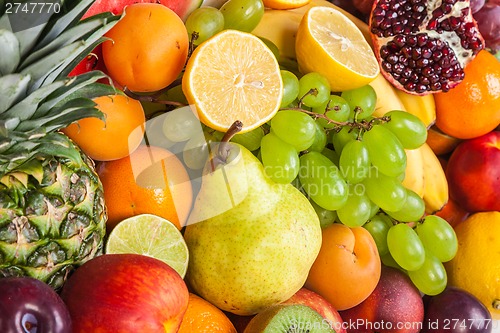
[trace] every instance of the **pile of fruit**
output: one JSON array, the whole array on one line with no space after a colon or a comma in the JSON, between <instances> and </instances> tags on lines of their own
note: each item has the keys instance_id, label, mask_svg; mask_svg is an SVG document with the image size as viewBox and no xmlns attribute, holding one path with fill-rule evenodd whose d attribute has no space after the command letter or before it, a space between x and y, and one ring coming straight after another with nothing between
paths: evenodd
<instances>
[{"instance_id":1,"label":"pile of fruit","mask_svg":"<svg viewBox=\"0 0 500 333\"><path fill-rule=\"evenodd\" d=\"M0 283L0 332L177 332L186 333L335 332L339 333L500 332L500 181L500 4L493 0L331 0L66 0L58 2L5 1L0 9Z\"/></svg>"}]
</instances>

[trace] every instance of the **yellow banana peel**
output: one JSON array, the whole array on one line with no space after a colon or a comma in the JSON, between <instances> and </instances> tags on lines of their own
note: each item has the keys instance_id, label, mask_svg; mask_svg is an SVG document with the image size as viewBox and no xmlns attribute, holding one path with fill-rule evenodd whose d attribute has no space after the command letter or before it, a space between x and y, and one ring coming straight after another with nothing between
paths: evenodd
<instances>
[{"instance_id":1,"label":"yellow banana peel","mask_svg":"<svg viewBox=\"0 0 500 333\"><path fill-rule=\"evenodd\" d=\"M399 110L406 111L405 107L398 95L396 91L397 89L393 87L391 83L386 80L383 75L379 73L379 75L373 81L369 83L374 89L377 95L377 100L373 116L377 117L381 117L386 113L393 110Z\"/></svg>"},{"instance_id":2,"label":"yellow banana peel","mask_svg":"<svg viewBox=\"0 0 500 333\"><path fill-rule=\"evenodd\" d=\"M436 119L436 109L434 97L432 94L422 96L410 94L398 89L395 89L398 96L401 101L405 107L406 111L416 116L429 128L435 123Z\"/></svg>"},{"instance_id":3,"label":"yellow banana peel","mask_svg":"<svg viewBox=\"0 0 500 333\"><path fill-rule=\"evenodd\" d=\"M420 148L423 156L424 182L425 182L424 189L423 199L425 203L425 209L427 214L433 214L441 210L448 201L449 195L448 184L444 170L438 158L428 144L424 143Z\"/></svg>"},{"instance_id":4,"label":"yellow banana peel","mask_svg":"<svg viewBox=\"0 0 500 333\"><path fill-rule=\"evenodd\" d=\"M410 150L405 150L407 158L407 163L405 171L405 177L402 183L406 188L411 190L418 194L422 199L425 192L425 179L423 155L420 146L419 148Z\"/></svg>"}]
</instances>

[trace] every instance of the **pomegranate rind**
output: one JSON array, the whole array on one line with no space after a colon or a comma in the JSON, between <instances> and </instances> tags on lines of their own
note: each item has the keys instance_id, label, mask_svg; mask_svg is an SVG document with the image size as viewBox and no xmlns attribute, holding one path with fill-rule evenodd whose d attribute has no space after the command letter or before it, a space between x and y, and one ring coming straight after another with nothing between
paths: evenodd
<instances>
[{"instance_id":1,"label":"pomegranate rind","mask_svg":"<svg viewBox=\"0 0 500 333\"><path fill-rule=\"evenodd\" d=\"M469 0L436 0L432 1L420 0L375 0L369 19L369 27L372 38L375 53L383 75L389 81L397 88L411 94L422 95L432 93L449 91L463 80L465 74L463 70L468 63L485 47L484 40L479 31L477 23L472 16Z\"/></svg>"}]
</instances>

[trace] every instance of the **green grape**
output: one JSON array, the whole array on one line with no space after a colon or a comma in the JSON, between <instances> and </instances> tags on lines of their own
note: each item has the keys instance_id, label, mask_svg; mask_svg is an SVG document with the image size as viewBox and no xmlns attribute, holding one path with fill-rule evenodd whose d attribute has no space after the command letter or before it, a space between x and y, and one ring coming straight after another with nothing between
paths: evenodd
<instances>
[{"instance_id":1,"label":"green grape","mask_svg":"<svg viewBox=\"0 0 500 333\"><path fill-rule=\"evenodd\" d=\"M312 108L312 111L316 113L325 115L329 119L336 122L346 122L349 118L350 113L350 109L349 105L345 99L337 95L330 95L329 99L324 103L320 106ZM332 122L328 122L328 120L323 118L318 118L319 124L325 128L333 128L338 125Z\"/></svg>"},{"instance_id":2,"label":"green grape","mask_svg":"<svg viewBox=\"0 0 500 333\"><path fill-rule=\"evenodd\" d=\"M235 134L231 140L231 141L240 144L245 147L250 151L254 151L260 148L261 141L264 136L264 131L262 127L258 127L248 132Z\"/></svg>"},{"instance_id":3,"label":"green grape","mask_svg":"<svg viewBox=\"0 0 500 333\"><path fill-rule=\"evenodd\" d=\"M385 266L392 267L400 270L406 273L406 270L405 270L400 266L398 264L391 255L390 252L388 252L383 255L380 255L381 261Z\"/></svg>"},{"instance_id":4,"label":"green grape","mask_svg":"<svg viewBox=\"0 0 500 333\"><path fill-rule=\"evenodd\" d=\"M354 114L357 109L361 110L356 113L356 120L365 119L369 117L373 114L377 100L377 96L375 91L373 87L369 85L366 85L359 88L343 91L340 96L346 100L350 107L350 118L354 119Z\"/></svg>"},{"instance_id":5,"label":"green grape","mask_svg":"<svg viewBox=\"0 0 500 333\"><path fill-rule=\"evenodd\" d=\"M425 259L425 251L422 243L415 231L411 227L404 223L400 223L390 227L387 236L387 243L389 251L396 262L404 269L408 271L415 271L423 266Z\"/></svg>"},{"instance_id":6,"label":"green grape","mask_svg":"<svg viewBox=\"0 0 500 333\"><path fill-rule=\"evenodd\" d=\"M340 155L345 145L349 142L357 139L359 132L355 129L350 129L352 128L348 126L344 126L337 132L333 132L332 137L332 143L336 152Z\"/></svg>"},{"instance_id":7,"label":"green grape","mask_svg":"<svg viewBox=\"0 0 500 333\"><path fill-rule=\"evenodd\" d=\"M283 84L283 95L281 103L281 108L287 107L290 104L297 99L299 92L299 81L296 75L291 72L287 70L281 70L281 76Z\"/></svg>"},{"instance_id":8,"label":"green grape","mask_svg":"<svg viewBox=\"0 0 500 333\"><path fill-rule=\"evenodd\" d=\"M398 179L387 176L379 172L377 168L372 167L369 169L368 176L361 182L365 187L366 193L373 202L384 211L397 211L401 209L406 201L407 193L406 189Z\"/></svg>"},{"instance_id":9,"label":"green grape","mask_svg":"<svg viewBox=\"0 0 500 333\"><path fill-rule=\"evenodd\" d=\"M447 284L447 274L445 269L443 265L438 258L431 254L427 252L423 265L419 269L406 272L415 286L423 293L427 295L432 296L439 294L444 290Z\"/></svg>"},{"instance_id":10,"label":"green grape","mask_svg":"<svg viewBox=\"0 0 500 333\"><path fill-rule=\"evenodd\" d=\"M278 46L275 44L270 40L266 38L262 37L259 36L259 39L261 39L271 51L277 60L281 59L280 58L280 52Z\"/></svg>"},{"instance_id":11,"label":"green grape","mask_svg":"<svg viewBox=\"0 0 500 333\"><path fill-rule=\"evenodd\" d=\"M366 223L363 226L372 236L376 244L380 256L386 255L389 251L387 243L387 236L390 226L385 219L387 219L382 215L375 215Z\"/></svg>"},{"instance_id":12,"label":"green grape","mask_svg":"<svg viewBox=\"0 0 500 333\"><path fill-rule=\"evenodd\" d=\"M314 201L310 200L310 202L315 211L318 216L320 223L321 228L325 228L329 226L335 222L337 218L337 212L332 210L328 210L319 206L319 205L314 202Z\"/></svg>"},{"instance_id":13,"label":"green grape","mask_svg":"<svg viewBox=\"0 0 500 333\"><path fill-rule=\"evenodd\" d=\"M343 206L346 202L348 197L348 188L347 184L340 174L339 168L325 156L318 152L312 151L300 157L300 167L299 178L303 188L310 198L320 206L329 210L336 210Z\"/></svg>"},{"instance_id":14,"label":"green grape","mask_svg":"<svg viewBox=\"0 0 500 333\"><path fill-rule=\"evenodd\" d=\"M394 133L405 149L416 149L426 142L427 138L427 129L424 123L416 116L404 111L395 110L387 113L383 116L389 116L391 120L381 125L387 128L393 133Z\"/></svg>"},{"instance_id":15,"label":"green grape","mask_svg":"<svg viewBox=\"0 0 500 333\"><path fill-rule=\"evenodd\" d=\"M376 214L380 212L380 209L374 202L370 200L371 207L370 210L371 210L370 213L370 218L371 218L376 215Z\"/></svg>"},{"instance_id":16,"label":"green grape","mask_svg":"<svg viewBox=\"0 0 500 333\"><path fill-rule=\"evenodd\" d=\"M454 229L447 221L440 217L435 215L427 215L422 222L417 224L416 231L420 238L426 250L434 255L442 262L450 261L455 256L458 249L458 241Z\"/></svg>"},{"instance_id":17,"label":"green grape","mask_svg":"<svg viewBox=\"0 0 500 333\"><path fill-rule=\"evenodd\" d=\"M205 165L208 159L209 155L209 144L203 134L198 134L188 140L184 146L183 153L183 161L187 167L193 170L198 170L202 169Z\"/></svg>"},{"instance_id":18,"label":"green grape","mask_svg":"<svg viewBox=\"0 0 500 333\"><path fill-rule=\"evenodd\" d=\"M197 33L197 38L193 40L193 44L198 45L216 34L224 29L224 15L216 8L207 6L203 7L197 8L190 13L185 22L186 29L191 39L193 37L193 33Z\"/></svg>"},{"instance_id":19,"label":"green grape","mask_svg":"<svg viewBox=\"0 0 500 333\"><path fill-rule=\"evenodd\" d=\"M396 177L404 173L406 168L406 154L401 143L395 135L388 129L380 125L375 125L368 131L364 133L363 140L368 150L370 159L373 166L377 167L381 173L392 177Z\"/></svg>"},{"instance_id":20,"label":"green grape","mask_svg":"<svg viewBox=\"0 0 500 333\"><path fill-rule=\"evenodd\" d=\"M307 114L300 111L290 110L283 110L276 113L276 114L271 121L271 129L274 134L282 140L293 146L298 151L302 151L310 147L314 141L316 133L316 125L314 119Z\"/></svg>"},{"instance_id":21,"label":"green grape","mask_svg":"<svg viewBox=\"0 0 500 333\"><path fill-rule=\"evenodd\" d=\"M339 156L336 151L333 150L327 147L326 147L320 152L336 165L338 166L339 164Z\"/></svg>"},{"instance_id":22,"label":"green grape","mask_svg":"<svg viewBox=\"0 0 500 333\"><path fill-rule=\"evenodd\" d=\"M298 174L300 165L298 154L294 147L282 140L272 133L270 133L262 137L260 153L265 172L271 179L278 183L289 183L295 179Z\"/></svg>"},{"instance_id":23,"label":"green grape","mask_svg":"<svg viewBox=\"0 0 500 333\"><path fill-rule=\"evenodd\" d=\"M370 216L371 210L371 204L369 199L364 192L364 188L360 184L356 185L350 184L348 198L345 204L337 210L337 215L340 222L349 227L359 227L364 225L368 220Z\"/></svg>"},{"instance_id":24,"label":"green grape","mask_svg":"<svg viewBox=\"0 0 500 333\"><path fill-rule=\"evenodd\" d=\"M309 107L317 107L322 105L328 101L331 92L329 82L326 77L321 74L317 72L311 72L302 76L299 80L299 99L301 99L303 104ZM313 94L309 92L314 91Z\"/></svg>"},{"instance_id":25,"label":"green grape","mask_svg":"<svg viewBox=\"0 0 500 333\"><path fill-rule=\"evenodd\" d=\"M310 147L309 146L308 150L322 152L326 145L327 141L327 136L323 127L321 126L316 122L314 122L315 124L315 135L314 140Z\"/></svg>"},{"instance_id":26,"label":"green grape","mask_svg":"<svg viewBox=\"0 0 500 333\"><path fill-rule=\"evenodd\" d=\"M233 29L246 32L250 32L255 29L261 20L264 14L264 6L262 0L229 0L221 6L220 10L224 17L224 29Z\"/></svg>"},{"instance_id":27,"label":"green grape","mask_svg":"<svg viewBox=\"0 0 500 333\"><path fill-rule=\"evenodd\" d=\"M190 106L186 106L171 111L166 114L164 118L163 125L163 132L166 137L170 140L174 142L183 142L188 140L192 137L203 132L201 124L199 120L192 110Z\"/></svg>"},{"instance_id":28,"label":"green grape","mask_svg":"<svg viewBox=\"0 0 500 333\"><path fill-rule=\"evenodd\" d=\"M176 144L174 142L168 139L165 135L163 131L163 124L166 114L162 114L151 119L146 122L145 132L144 135L144 139L147 145L151 145L168 149Z\"/></svg>"},{"instance_id":29,"label":"green grape","mask_svg":"<svg viewBox=\"0 0 500 333\"><path fill-rule=\"evenodd\" d=\"M370 166L370 161L368 151L363 141L355 140L350 140L344 147L340 155L339 164L340 169L344 178L349 182L354 184L360 182L367 177Z\"/></svg>"},{"instance_id":30,"label":"green grape","mask_svg":"<svg viewBox=\"0 0 500 333\"><path fill-rule=\"evenodd\" d=\"M421 219L425 212L425 204L422 198L416 193L410 189L406 189L407 194L406 199L401 209L397 211L385 211L387 214L396 220L403 222L410 222L417 221Z\"/></svg>"}]
</instances>

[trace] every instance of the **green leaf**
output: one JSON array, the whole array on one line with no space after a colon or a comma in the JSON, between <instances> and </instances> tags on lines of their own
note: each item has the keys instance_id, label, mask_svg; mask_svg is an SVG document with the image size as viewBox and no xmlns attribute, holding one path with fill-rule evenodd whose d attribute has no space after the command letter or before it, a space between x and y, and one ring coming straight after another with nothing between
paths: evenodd
<instances>
[{"instance_id":1,"label":"green leaf","mask_svg":"<svg viewBox=\"0 0 500 333\"><path fill-rule=\"evenodd\" d=\"M4 29L0 29L0 76L6 75L14 72L18 65L20 61L20 46L15 34L10 31Z\"/></svg>"},{"instance_id":2,"label":"green leaf","mask_svg":"<svg viewBox=\"0 0 500 333\"><path fill-rule=\"evenodd\" d=\"M0 119L4 119L3 113L7 110L13 105L24 97L26 94L31 78L29 75L13 74L2 76L0 78L0 90L2 93L2 98L0 98Z\"/></svg>"}]
</instances>

